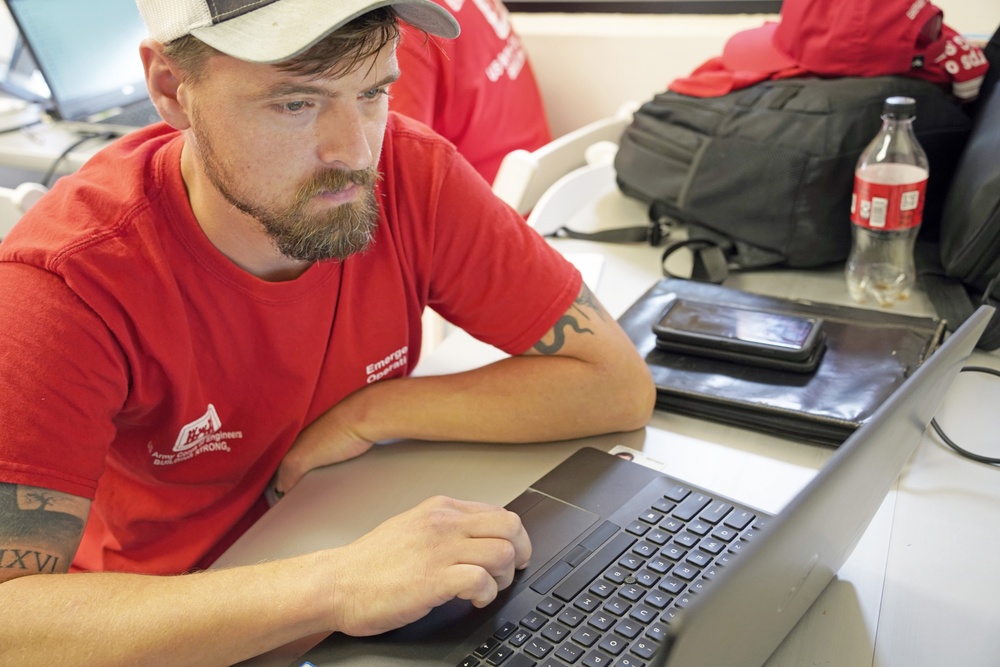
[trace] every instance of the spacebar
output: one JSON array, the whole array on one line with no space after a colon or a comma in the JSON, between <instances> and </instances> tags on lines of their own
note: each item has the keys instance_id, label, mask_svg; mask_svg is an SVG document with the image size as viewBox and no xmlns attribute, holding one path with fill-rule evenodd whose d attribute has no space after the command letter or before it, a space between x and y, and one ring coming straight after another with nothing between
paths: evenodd
<instances>
[{"instance_id":1,"label":"spacebar","mask_svg":"<svg viewBox=\"0 0 1000 667\"><path fill-rule=\"evenodd\" d=\"M570 601L607 568L614 563L637 539L626 533L619 533L579 568L563 581L554 591L555 596L565 601Z\"/></svg>"}]
</instances>

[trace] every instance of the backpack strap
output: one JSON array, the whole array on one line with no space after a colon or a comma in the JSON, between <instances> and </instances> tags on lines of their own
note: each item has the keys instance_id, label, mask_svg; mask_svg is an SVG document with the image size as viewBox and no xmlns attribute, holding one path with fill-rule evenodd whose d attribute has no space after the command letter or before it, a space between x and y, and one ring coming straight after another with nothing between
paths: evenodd
<instances>
[{"instance_id":1,"label":"backpack strap","mask_svg":"<svg viewBox=\"0 0 1000 667\"><path fill-rule=\"evenodd\" d=\"M939 317L947 322L949 330L954 331L975 311L980 304L997 306L1000 299L1000 273L991 280L979 303L975 302L963 282L946 274L934 246L919 247L916 256L919 286L927 295ZM976 346L988 352L1000 348L1000 309L994 314Z\"/></svg>"},{"instance_id":2,"label":"backpack strap","mask_svg":"<svg viewBox=\"0 0 1000 667\"><path fill-rule=\"evenodd\" d=\"M547 238L567 238L612 243L640 243L645 242L654 247L658 247L668 240L674 227L678 226L678 221L664 207L663 202L653 201L648 210L648 223L644 226L634 226L601 230L594 232L579 232L563 226L546 235Z\"/></svg>"}]
</instances>

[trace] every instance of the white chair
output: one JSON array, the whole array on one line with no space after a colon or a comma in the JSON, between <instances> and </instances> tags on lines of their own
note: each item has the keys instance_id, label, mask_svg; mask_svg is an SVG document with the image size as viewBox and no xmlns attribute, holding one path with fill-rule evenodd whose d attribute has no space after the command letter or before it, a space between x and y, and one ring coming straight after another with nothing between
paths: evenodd
<instances>
[{"instance_id":1,"label":"white chair","mask_svg":"<svg viewBox=\"0 0 1000 667\"><path fill-rule=\"evenodd\" d=\"M6 236L24 213L39 200L38 199L48 190L40 183L24 183L13 189L0 187L0 239Z\"/></svg>"},{"instance_id":2,"label":"white chair","mask_svg":"<svg viewBox=\"0 0 1000 667\"><path fill-rule=\"evenodd\" d=\"M609 141L617 144L623 131L631 120L635 105L630 103L622 106L615 116L595 121L555 139L535 151L515 150L504 157L492 186L493 192L523 215L529 213L545 191L564 175L586 164L585 155L587 148L598 142Z\"/></svg>"},{"instance_id":3,"label":"white chair","mask_svg":"<svg viewBox=\"0 0 1000 667\"><path fill-rule=\"evenodd\" d=\"M527 218L527 224L544 236L549 235L565 225L581 208L591 203L608 190L615 188L614 156L617 151L617 144L609 141L602 141L590 146L585 153L585 164L576 168L561 176L545 190L537 200Z\"/></svg>"}]
</instances>

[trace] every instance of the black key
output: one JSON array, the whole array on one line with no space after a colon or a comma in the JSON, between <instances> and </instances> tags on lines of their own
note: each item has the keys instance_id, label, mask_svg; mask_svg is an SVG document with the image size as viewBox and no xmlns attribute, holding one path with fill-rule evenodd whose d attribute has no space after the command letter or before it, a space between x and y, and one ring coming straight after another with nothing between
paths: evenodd
<instances>
[{"instance_id":1,"label":"black key","mask_svg":"<svg viewBox=\"0 0 1000 667\"><path fill-rule=\"evenodd\" d=\"M656 591L651 591L644 599L644 603L657 609L663 609L672 602L673 598L665 593Z\"/></svg>"},{"instance_id":2,"label":"black key","mask_svg":"<svg viewBox=\"0 0 1000 667\"><path fill-rule=\"evenodd\" d=\"M504 667L535 667L536 664L534 660L523 654L518 654L513 656L510 661L505 664Z\"/></svg>"},{"instance_id":3,"label":"black key","mask_svg":"<svg viewBox=\"0 0 1000 667\"><path fill-rule=\"evenodd\" d=\"M547 621L546 617L536 612L529 612L520 622L521 625L533 631L536 631L542 627Z\"/></svg>"},{"instance_id":4,"label":"black key","mask_svg":"<svg viewBox=\"0 0 1000 667\"><path fill-rule=\"evenodd\" d=\"M609 614L599 613L590 617L588 624L599 630L606 630L612 626L618 619Z\"/></svg>"},{"instance_id":5,"label":"black key","mask_svg":"<svg viewBox=\"0 0 1000 667\"><path fill-rule=\"evenodd\" d=\"M664 591L673 595L676 595L683 591L687 583L673 576L668 576L662 580L658 587Z\"/></svg>"},{"instance_id":6,"label":"black key","mask_svg":"<svg viewBox=\"0 0 1000 667\"><path fill-rule=\"evenodd\" d=\"M651 659L656 651L657 645L650 641L640 639L632 645L630 650L641 658L647 659Z\"/></svg>"},{"instance_id":7,"label":"black key","mask_svg":"<svg viewBox=\"0 0 1000 667\"><path fill-rule=\"evenodd\" d=\"M643 624L647 624L656 619L658 611L652 608L642 605L637 605L630 613L630 617Z\"/></svg>"},{"instance_id":8,"label":"black key","mask_svg":"<svg viewBox=\"0 0 1000 667\"><path fill-rule=\"evenodd\" d=\"M725 526L719 526L712 532L712 537L723 540L727 542L732 541L738 534L736 530Z\"/></svg>"},{"instance_id":9,"label":"black key","mask_svg":"<svg viewBox=\"0 0 1000 667\"><path fill-rule=\"evenodd\" d=\"M559 623L553 622L546 626L542 633L543 637L557 644L569 634L569 628Z\"/></svg>"},{"instance_id":10,"label":"black key","mask_svg":"<svg viewBox=\"0 0 1000 667\"><path fill-rule=\"evenodd\" d=\"M515 647L519 647L525 643L531 636L530 632L523 629L519 629L508 638L508 643Z\"/></svg>"},{"instance_id":11,"label":"black key","mask_svg":"<svg viewBox=\"0 0 1000 667\"><path fill-rule=\"evenodd\" d=\"M465 658L456 665L456 667L475 667L480 665L480 661L475 657L470 655Z\"/></svg>"},{"instance_id":12,"label":"black key","mask_svg":"<svg viewBox=\"0 0 1000 667\"><path fill-rule=\"evenodd\" d=\"M733 509L732 505L720 500L715 500L699 515L700 519L716 525L725 518Z\"/></svg>"},{"instance_id":13,"label":"black key","mask_svg":"<svg viewBox=\"0 0 1000 667\"><path fill-rule=\"evenodd\" d=\"M639 536L643 535L650 530L650 526L642 521L636 520L630 524L626 527L626 531L635 535Z\"/></svg>"},{"instance_id":14,"label":"black key","mask_svg":"<svg viewBox=\"0 0 1000 667\"><path fill-rule=\"evenodd\" d=\"M617 616L623 616L631 606L629 602L616 596L610 599L603 605L603 609Z\"/></svg>"},{"instance_id":15,"label":"black key","mask_svg":"<svg viewBox=\"0 0 1000 667\"><path fill-rule=\"evenodd\" d=\"M569 663L572 663L579 659L584 652L584 649L571 643L565 643L559 647L555 654L556 656Z\"/></svg>"},{"instance_id":16,"label":"black key","mask_svg":"<svg viewBox=\"0 0 1000 667\"><path fill-rule=\"evenodd\" d=\"M711 497L701 493L692 493L682 502L675 508L672 515L685 521L689 521L696 516L712 501Z\"/></svg>"},{"instance_id":17,"label":"black key","mask_svg":"<svg viewBox=\"0 0 1000 667\"><path fill-rule=\"evenodd\" d=\"M646 663L633 656L626 655L622 657L615 663L615 667L646 667Z\"/></svg>"},{"instance_id":18,"label":"black key","mask_svg":"<svg viewBox=\"0 0 1000 667\"><path fill-rule=\"evenodd\" d=\"M546 597L543 601L536 605L536 609L549 616L555 616L564 606L564 604L550 597Z\"/></svg>"},{"instance_id":19,"label":"black key","mask_svg":"<svg viewBox=\"0 0 1000 667\"><path fill-rule=\"evenodd\" d=\"M710 563L712 559L711 555L699 550L694 550L687 557L687 562L696 566L700 569L703 568Z\"/></svg>"},{"instance_id":20,"label":"black key","mask_svg":"<svg viewBox=\"0 0 1000 667\"><path fill-rule=\"evenodd\" d=\"M653 503L653 509L661 512L665 514L670 512L675 507L676 503L666 498L661 498Z\"/></svg>"},{"instance_id":21,"label":"black key","mask_svg":"<svg viewBox=\"0 0 1000 667\"><path fill-rule=\"evenodd\" d=\"M497 638L490 637L477 647L473 652L474 655L479 658L484 658L501 643Z\"/></svg>"},{"instance_id":22,"label":"black key","mask_svg":"<svg viewBox=\"0 0 1000 667\"><path fill-rule=\"evenodd\" d=\"M489 655L486 660L487 664L495 667L503 663L514 654L514 650L512 647L502 645Z\"/></svg>"},{"instance_id":23,"label":"black key","mask_svg":"<svg viewBox=\"0 0 1000 667\"><path fill-rule=\"evenodd\" d=\"M659 579L659 575L649 570L643 570L638 573L635 576L637 583L647 588L653 587Z\"/></svg>"},{"instance_id":24,"label":"black key","mask_svg":"<svg viewBox=\"0 0 1000 667\"><path fill-rule=\"evenodd\" d=\"M639 519L647 523L652 524L656 524L664 518L664 514L658 511L652 509L647 511L640 515Z\"/></svg>"},{"instance_id":25,"label":"black key","mask_svg":"<svg viewBox=\"0 0 1000 667\"><path fill-rule=\"evenodd\" d=\"M677 483L671 490L664 494L664 497L670 500L677 502L681 501L691 493L691 489Z\"/></svg>"},{"instance_id":26,"label":"black key","mask_svg":"<svg viewBox=\"0 0 1000 667\"><path fill-rule=\"evenodd\" d=\"M687 550L682 548L679 545L671 544L664 547L660 552L661 555L673 561L681 560L687 554Z\"/></svg>"},{"instance_id":27,"label":"black key","mask_svg":"<svg viewBox=\"0 0 1000 667\"><path fill-rule=\"evenodd\" d=\"M628 642L622 638L611 635L602 639L598 646L602 650L612 655L619 655L627 646Z\"/></svg>"},{"instance_id":28,"label":"black key","mask_svg":"<svg viewBox=\"0 0 1000 667\"><path fill-rule=\"evenodd\" d=\"M656 554L659 548L659 546L653 542L643 541L637 544L632 548L632 552L646 559Z\"/></svg>"},{"instance_id":29,"label":"black key","mask_svg":"<svg viewBox=\"0 0 1000 667\"><path fill-rule=\"evenodd\" d=\"M584 620L585 614L577 608L570 607L564 610L559 616L557 620L567 626L575 628Z\"/></svg>"},{"instance_id":30,"label":"black key","mask_svg":"<svg viewBox=\"0 0 1000 667\"><path fill-rule=\"evenodd\" d=\"M635 538L625 533L617 533L613 539L602 547L587 561L575 571L565 578L554 590L554 595L558 598L569 602L582 591L598 576L613 563L629 548L636 542Z\"/></svg>"},{"instance_id":31,"label":"black key","mask_svg":"<svg viewBox=\"0 0 1000 667\"><path fill-rule=\"evenodd\" d=\"M553 645L541 639L535 638L528 642L524 647L524 652L533 657L539 659L544 658L554 648Z\"/></svg>"},{"instance_id":32,"label":"black key","mask_svg":"<svg viewBox=\"0 0 1000 667\"><path fill-rule=\"evenodd\" d=\"M511 622L506 622L492 635L497 638L502 640L508 637L517 630L517 625Z\"/></svg>"},{"instance_id":33,"label":"black key","mask_svg":"<svg viewBox=\"0 0 1000 667\"><path fill-rule=\"evenodd\" d=\"M716 555L726 548L727 544L723 541L715 538L708 538L700 543L699 547L700 549L713 555Z\"/></svg>"},{"instance_id":34,"label":"black key","mask_svg":"<svg viewBox=\"0 0 1000 667\"><path fill-rule=\"evenodd\" d=\"M590 587L589 592L603 599L606 598L615 591L616 587L611 583L602 579L596 582Z\"/></svg>"},{"instance_id":35,"label":"black key","mask_svg":"<svg viewBox=\"0 0 1000 667\"><path fill-rule=\"evenodd\" d=\"M687 531L700 536L704 536L714 527L713 524L699 519L696 519L687 525Z\"/></svg>"},{"instance_id":36,"label":"black key","mask_svg":"<svg viewBox=\"0 0 1000 667\"><path fill-rule=\"evenodd\" d=\"M647 567L654 572L661 574L665 574L672 567L673 563L661 557L656 557L647 562Z\"/></svg>"},{"instance_id":37,"label":"black key","mask_svg":"<svg viewBox=\"0 0 1000 667\"><path fill-rule=\"evenodd\" d=\"M645 536L648 541L661 546L667 542L670 538L670 534L658 528L652 530Z\"/></svg>"},{"instance_id":38,"label":"black key","mask_svg":"<svg viewBox=\"0 0 1000 667\"><path fill-rule=\"evenodd\" d=\"M756 518L754 514L746 510L737 509L725 518L724 524L737 530L741 530L751 523Z\"/></svg>"},{"instance_id":39,"label":"black key","mask_svg":"<svg viewBox=\"0 0 1000 667\"><path fill-rule=\"evenodd\" d=\"M586 626L585 626L578 629L572 636L572 640L581 645L588 648L594 644L600 637L600 634L596 631Z\"/></svg>"},{"instance_id":40,"label":"black key","mask_svg":"<svg viewBox=\"0 0 1000 667\"><path fill-rule=\"evenodd\" d=\"M685 532L678 535L674 539L674 543L689 549L697 545L701 538L688 532Z\"/></svg>"},{"instance_id":41,"label":"black key","mask_svg":"<svg viewBox=\"0 0 1000 667\"><path fill-rule=\"evenodd\" d=\"M681 563L674 568L672 572L674 576L689 582L695 578L700 574L701 569L685 563Z\"/></svg>"},{"instance_id":42,"label":"black key","mask_svg":"<svg viewBox=\"0 0 1000 667\"><path fill-rule=\"evenodd\" d=\"M631 571L636 570L644 564L644 559L636 555L631 554L627 554L620 559L619 558L618 564Z\"/></svg>"},{"instance_id":43,"label":"black key","mask_svg":"<svg viewBox=\"0 0 1000 667\"><path fill-rule=\"evenodd\" d=\"M685 527L685 522L675 518L667 518L658 526L663 530L669 533L675 533Z\"/></svg>"},{"instance_id":44,"label":"black key","mask_svg":"<svg viewBox=\"0 0 1000 667\"><path fill-rule=\"evenodd\" d=\"M649 626L646 630L646 636L651 638L656 642L661 643L666 640L667 634L666 626L658 622Z\"/></svg>"},{"instance_id":45,"label":"black key","mask_svg":"<svg viewBox=\"0 0 1000 667\"><path fill-rule=\"evenodd\" d=\"M581 664L585 667L608 667L611 665L613 658L605 653L597 650L594 650L586 656Z\"/></svg>"},{"instance_id":46,"label":"black key","mask_svg":"<svg viewBox=\"0 0 1000 667\"><path fill-rule=\"evenodd\" d=\"M633 639L641 633L643 625L631 619L627 618L615 626L615 632L629 639Z\"/></svg>"},{"instance_id":47,"label":"black key","mask_svg":"<svg viewBox=\"0 0 1000 667\"><path fill-rule=\"evenodd\" d=\"M625 585L618 592L621 597L633 602L639 600L645 594L645 590L639 586L635 585Z\"/></svg>"}]
</instances>

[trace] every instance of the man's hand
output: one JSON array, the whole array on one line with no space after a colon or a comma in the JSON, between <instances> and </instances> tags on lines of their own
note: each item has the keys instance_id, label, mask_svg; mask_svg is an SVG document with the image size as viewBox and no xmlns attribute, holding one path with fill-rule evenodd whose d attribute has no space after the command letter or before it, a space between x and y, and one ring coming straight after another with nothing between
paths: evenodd
<instances>
[{"instance_id":1,"label":"man's hand","mask_svg":"<svg viewBox=\"0 0 1000 667\"><path fill-rule=\"evenodd\" d=\"M492 505L435 497L387 521L352 544L328 552L334 569L332 583L332 627L337 631L356 636L368 636L388 631L416 621L438 606L454 598L469 600L477 607L483 607L495 599L497 592L511 584L515 570L527 566L531 553L530 542L518 515Z\"/></svg>"},{"instance_id":2,"label":"man's hand","mask_svg":"<svg viewBox=\"0 0 1000 667\"><path fill-rule=\"evenodd\" d=\"M282 461L275 476L274 487L280 496L287 492L300 481L307 472L315 468L348 460L366 452L373 446L373 441L366 438L349 425L348 420L344 416L349 407L350 396L302 431L296 439Z\"/></svg>"}]
</instances>

